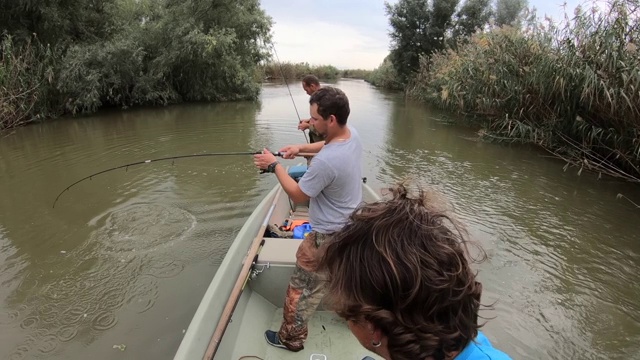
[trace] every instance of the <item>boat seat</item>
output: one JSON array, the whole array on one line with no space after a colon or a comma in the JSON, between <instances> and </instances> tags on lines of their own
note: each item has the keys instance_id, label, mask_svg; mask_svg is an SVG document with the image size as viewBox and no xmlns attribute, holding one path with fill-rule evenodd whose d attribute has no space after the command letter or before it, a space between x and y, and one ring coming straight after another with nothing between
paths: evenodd
<instances>
[{"instance_id":1,"label":"boat seat","mask_svg":"<svg viewBox=\"0 0 640 360\"><path fill-rule=\"evenodd\" d=\"M265 242L258 256L257 264L269 264L270 266L279 265L295 265L296 259L296 253L299 246L303 239L273 238L264 238Z\"/></svg>"}]
</instances>

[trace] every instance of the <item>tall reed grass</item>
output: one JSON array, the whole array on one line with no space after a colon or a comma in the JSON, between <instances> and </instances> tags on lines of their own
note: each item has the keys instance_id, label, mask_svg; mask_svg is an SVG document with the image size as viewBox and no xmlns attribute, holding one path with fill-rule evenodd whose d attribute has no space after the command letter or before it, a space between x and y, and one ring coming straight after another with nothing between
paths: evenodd
<instances>
[{"instance_id":1,"label":"tall reed grass","mask_svg":"<svg viewBox=\"0 0 640 360\"><path fill-rule=\"evenodd\" d=\"M577 8L572 19L568 19L562 26L557 26L548 19L543 23L535 22L521 30L512 28L497 28L473 36L469 42L460 45L456 51L451 50L434 55L431 59L422 59L420 72L406 90L409 95L476 118L485 125L484 137L498 141L514 141L536 143L581 170L589 170L633 181L640 182L640 50L637 43L640 39L638 8L624 1L614 0L606 12L595 8L587 11Z\"/></svg>"},{"instance_id":2,"label":"tall reed grass","mask_svg":"<svg viewBox=\"0 0 640 360\"><path fill-rule=\"evenodd\" d=\"M50 48L29 41L20 45L14 45L11 36L4 35L1 40L0 47L0 130L22 125L48 117L58 113L59 103L59 98L53 84L54 78L53 65L55 61L55 56Z\"/></svg>"}]
</instances>

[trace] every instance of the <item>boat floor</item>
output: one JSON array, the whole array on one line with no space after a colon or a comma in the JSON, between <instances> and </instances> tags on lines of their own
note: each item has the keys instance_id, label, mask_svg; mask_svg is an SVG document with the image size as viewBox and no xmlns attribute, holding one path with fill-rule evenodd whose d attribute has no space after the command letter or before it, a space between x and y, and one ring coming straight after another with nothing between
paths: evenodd
<instances>
[{"instance_id":1,"label":"boat floor","mask_svg":"<svg viewBox=\"0 0 640 360\"><path fill-rule=\"evenodd\" d=\"M304 349L299 352L294 352L269 346L268 345L265 360L276 360L280 359L285 360L310 360L313 354L324 354L327 360L361 360L366 356L370 356L377 360L383 359L363 348L353 334L349 330L345 321L332 312L326 311L315 312L308 325L308 337L304 345ZM283 317L283 308L278 308L274 313L271 325L271 330L279 330ZM313 360L325 360L322 356L318 357L314 357Z\"/></svg>"}]
</instances>

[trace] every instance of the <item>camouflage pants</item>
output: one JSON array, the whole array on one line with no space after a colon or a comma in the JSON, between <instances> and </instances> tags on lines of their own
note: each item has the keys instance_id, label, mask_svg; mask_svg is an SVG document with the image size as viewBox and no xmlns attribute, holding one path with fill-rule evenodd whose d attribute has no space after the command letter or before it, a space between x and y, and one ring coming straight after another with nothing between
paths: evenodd
<instances>
[{"instance_id":1,"label":"camouflage pants","mask_svg":"<svg viewBox=\"0 0 640 360\"><path fill-rule=\"evenodd\" d=\"M313 231L301 242L296 255L296 267L290 280L285 299L283 314L283 322L278 333L279 340L289 349L294 351L301 350L308 334L307 323L320 303L326 292L326 274L318 272L319 248L330 236Z\"/></svg>"}]
</instances>

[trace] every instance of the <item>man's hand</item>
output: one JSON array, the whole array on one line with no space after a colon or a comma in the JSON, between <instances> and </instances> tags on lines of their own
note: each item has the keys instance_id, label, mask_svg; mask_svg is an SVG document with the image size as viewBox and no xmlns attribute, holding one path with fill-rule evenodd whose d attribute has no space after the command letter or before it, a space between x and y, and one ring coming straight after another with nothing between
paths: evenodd
<instances>
[{"instance_id":1,"label":"man's hand","mask_svg":"<svg viewBox=\"0 0 640 360\"><path fill-rule=\"evenodd\" d=\"M302 130L303 131L310 128L310 123L308 119L307 120L303 120L299 123L298 128L298 130Z\"/></svg>"},{"instance_id":2,"label":"man's hand","mask_svg":"<svg viewBox=\"0 0 640 360\"><path fill-rule=\"evenodd\" d=\"M254 164L260 169L267 169L268 166L274 162L277 161L276 157L267 149L265 147L262 154L258 154L254 155Z\"/></svg>"},{"instance_id":3,"label":"man's hand","mask_svg":"<svg viewBox=\"0 0 640 360\"><path fill-rule=\"evenodd\" d=\"M278 151L282 154L282 158L287 159L294 159L296 156L300 151L299 147L295 145L288 145Z\"/></svg>"}]
</instances>

